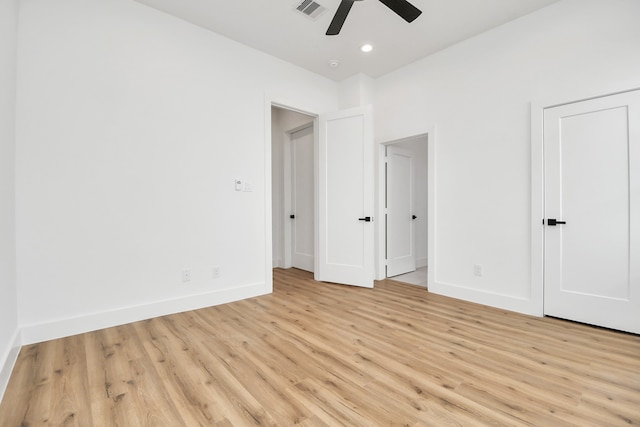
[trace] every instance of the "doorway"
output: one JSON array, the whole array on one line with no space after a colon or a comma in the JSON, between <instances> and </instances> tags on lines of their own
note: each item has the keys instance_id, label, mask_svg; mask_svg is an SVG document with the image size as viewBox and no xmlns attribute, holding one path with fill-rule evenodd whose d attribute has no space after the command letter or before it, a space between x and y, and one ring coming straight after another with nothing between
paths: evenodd
<instances>
[{"instance_id":1,"label":"doorway","mask_svg":"<svg viewBox=\"0 0 640 427\"><path fill-rule=\"evenodd\" d=\"M272 227L272 253L273 267L288 268L294 267L309 271L314 271L314 190L314 116L276 106L271 106L271 119Z\"/></svg>"},{"instance_id":2,"label":"doorway","mask_svg":"<svg viewBox=\"0 0 640 427\"><path fill-rule=\"evenodd\" d=\"M382 172L384 179L383 207L384 211L384 228L382 242L384 249L384 277L392 277L396 280L427 287L428 241L428 133L412 137L394 141L383 145L384 155L384 168Z\"/></svg>"}]
</instances>

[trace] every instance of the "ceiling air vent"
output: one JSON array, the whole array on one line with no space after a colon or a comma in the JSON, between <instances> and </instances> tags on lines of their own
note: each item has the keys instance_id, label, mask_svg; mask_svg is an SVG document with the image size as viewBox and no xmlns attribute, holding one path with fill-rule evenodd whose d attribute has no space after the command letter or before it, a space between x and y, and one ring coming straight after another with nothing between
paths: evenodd
<instances>
[{"instance_id":1,"label":"ceiling air vent","mask_svg":"<svg viewBox=\"0 0 640 427\"><path fill-rule=\"evenodd\" d=\"M326 11L326 8L318 3L312 0L303 0L296 6L296 10L306 16L315 20Z\"/></svg>"}]
</instances>

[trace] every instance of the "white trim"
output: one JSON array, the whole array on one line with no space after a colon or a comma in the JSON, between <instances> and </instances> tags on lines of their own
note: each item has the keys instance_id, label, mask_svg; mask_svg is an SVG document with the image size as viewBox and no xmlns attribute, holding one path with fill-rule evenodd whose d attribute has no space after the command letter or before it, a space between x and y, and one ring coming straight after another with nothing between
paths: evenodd
<instances>
[{"instance_id":1,"label":"white trim","mask_svg":"<svg viewBox=\"0 0 640 427\"><path fill-rule=\"evenodd\" d=\"M379 221L374 221L375 229L374 243L376 248L375 252L374 275L375 280L384 280L386 277L385 224L386 210L384 206L385 194L385 174L386 152L386 145L393 143L391 140L390 142L376 143L377 154L378 158L375 174L376 178L376 188L375 201L376 213L375 217L379 218Z\"/></svg>"},{"instance_id":2,"label":"white trim","mask_svg":"<svg viewBox=\"0 0 640 427\"><path fill-rule=\"evenodd\" d=\"M429 127L427 131L428 145L428 217L427 224L428 232L427 277L427 287L436 281L436 270L437 266L436 261L436 241L437 237L436 228L437 219L435 206L437 197L436 190L437 189L436 182L437 172L436 174L437 136L437 130L435 125Z\"/></svg>"},{"instance_id":3,"label":"white trim","mask_svg":"<svg viewBox=\"0 0 640 427\"><path fill-rule=\"evenodd\" d=\"M264 140L264 178L264 213L265 221L264 225L265 241L265 262L264 281L269 293L273 291L273 243L272 200L272 144L271 140L272 126L272 118L271 111L273 103L269 97L265 95L264 112L264 127L265 131Z\"/></svg>"},{"instance_id":4,"label":"white trim","mask_svg":"<svg viewBox=\"0 0 640 427\"><path fill-rule=\"evenodd\" d=\"M0 360L0 402L2 400L10 379L11 375L19 354L21 348L22 342L21 334L18 328L14 333L10 345Z\"/></svg>"},{"instance_id":5,"label":"white trim","mask_svg":"<svg viewBox=\"0 0 640 427\"><path fill-rule=\"evenodd\" d=\"M530 227L531 249L530 293L531 305L531 314L538 316L544 316L543 306L544 288L543 278L544 274L544 227L542 223L544 216L544 155L543 151L544 119L544 106L533 101L530 106L531 122L531 221Z\"/></svg>"},{"instance_id":6,"label":"white trim","mask_svg":"<svg viewBox=\"0 0 640 427\"><path fill-rule=\"evenodd\" d=\"M428 288L430 292L441 295L467 301L530 315L537 315L532 310L532 304L530 298L519 298L512 295L508 295L494 292L482 291L467 287L444 282L433 281L435 282L429 282ZM430 265L428 271L432 270Z\"/></svg>"},{"instance_id":7,"label":"white trim","mask_svg":"<svg viewBox=\"0 0 640 427\"><path fill-rule=\"evenodd\" d=\"M318 281L318 273L320 268L319 253L320 249L319 214L319 167L320 149L319 145L320 131L320 120L319 115L316 115L313 122L314 140L314 279Z\"/></svg>"},{"instance_id":8,"label":"white trim","mask_svg":"<svg viewBox=\"0 0 640 427\"><path fill-rule=\"evenodd\" d=\"M267 294L271 292L264 282L259 282L231 288L160 301L148 304L137 305L109 311L60 319L48 322L23 325L21 329L23 345L35 343L74 335L166 315L224 304Z\"/></svg>"},{"instance_id":9,"label":"white trim","mask_svg":"<svg viewBox=\"0 0 640 427\"><path fill-rule=\"evenodd\" d=\"M283 131L290 136L295 133L304 130L313 126L313 120L309 122L301 125L288 130ZM309 116L310 120L314 118L314 116Z\"/></svg>"},{"instance_id":10,"label":"white trim","mask_svg":"<svg viewBox=\"0 0 640 427\"><path fill-rule=\"evenodd\" d=\"M566 100L571 98L563 95L562 99L558 98L545 99L545 102L533 102L537 105L542 106L542 109L546 109L553 108L570 104L578 103L606 97L618 95L640 90L640 87L636 87L629 89L618 89L607 92L604 94L600 93L582 94L578 95L570 101Z\"/></svg>"}]
</instances>

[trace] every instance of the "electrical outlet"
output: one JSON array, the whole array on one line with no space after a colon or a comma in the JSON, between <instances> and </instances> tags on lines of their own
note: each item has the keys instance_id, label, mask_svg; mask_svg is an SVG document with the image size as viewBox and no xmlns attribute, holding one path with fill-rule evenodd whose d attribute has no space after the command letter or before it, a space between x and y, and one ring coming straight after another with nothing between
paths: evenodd
<instances>
[{"instance_id":1,"label":"electrical outlet","mask_svg":"<svg viewBox=\"0 0 640 427\"><path fill-rule=\"evenodd\" d=\"M190 282L192 277L192 271L189 269L183 269L181 275L182 281L183 283Z\"/></svg>"},{"instance_id":2,"label":"electrical outlet","mask_svg":"<svg viewBox=\"0 0 640 427\"><path fill-rule=\"evenodd\" d=\"M474 264L474 275L480 277L484 276L483 275L483 265L479 264Z\"/></svg>"},{"instance_id":3,"label":"electrical outlet","mask_svg":"<svg viewBox=\"0 0 640 427\"><path fill-rule=\"evenodd\" d=\"M214 266L212 269L212 273L213 279L219 279L221 276L221 267L217 266Z\"/></svg>"}]
</instances>

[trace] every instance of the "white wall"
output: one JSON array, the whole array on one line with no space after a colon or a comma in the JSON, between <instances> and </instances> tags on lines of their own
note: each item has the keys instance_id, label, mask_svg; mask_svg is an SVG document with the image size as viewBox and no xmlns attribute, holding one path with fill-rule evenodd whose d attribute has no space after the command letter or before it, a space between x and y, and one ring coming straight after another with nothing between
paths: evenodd
<instances>
[{"instance_id":1,"label":"white wall","mask_svg":"<svg viewBox=\"0 0 640 427\"><path fill-rule=\"evenodd\" d=\"M290 213L285 211L285 199L284 195L285 185L285 168L290 168L290 164L286 164L285 159L285 151L284 146L288 137L287 133L308 123L313 122L314 118L310 116L287 109L272 107L272 114L272 213L272 225L273 229L272 240L273 267L285 267L284 241L285 237L285 221L289 221L288 216Z\"/></svg>"},{"instance_id":2,"label":"white wall","mask_svg":"<svg viewBox=\"0 0 640 427\"><path fill-rule=\"evenodd\" d=\"M373 103L375 80L372 78L362 73L359 73L348 78L340 82L340 98L339 105L340 109L346 109L368 105Z\"/></svg>"},{"instance_id":3,"label":"white wall","mask_svg":"<svg viewBox=\"0 0 640 427\"><path fill-rule=\"evenodd\" d=\"M17 253L19 316L25 342L33 342L173 312L215 304L270 292L270 264L266 248L271 202L267 198L270 151L265 143L265 99L271 94L281 99L301 100L321 112L338 108L338 84L130 0L30 0L23 2L19 29L17 151L16 169ZM234 192L234 177L251 182L254 192ZM181 269L192 269L192 282L181 284ZM221 266L222 278L213 280L212 266Z\"/></svg>"},{"instance_id":4,"label":"white wall","mask_svg":"<svg viewBox=\"0 0 640 427\"><path fill-rule=\"evenodd\" d=\"M383 141L410 135L425 123L434 124L437 131L435 142L435 265L430 265L435 280L428 285L432 291L513 310L541 314L542 301L535 294L531 280L531 222L542 218L531 218L530 161L530 101L550 100L569 101L640 86L640 3L636 0L566 0L461 43L376 80L375 92L376 138ZM484 266L484 277L474 277L473 266L476 262Z\"/></svg>"},{"instance_id":5,"label":"white wall","mask_svg":"<svg viewBox=\"0 0 640 427\"><path fill-rule=\"evenodd\" d=\"M17 304L15 247L15 200L14 191L15 125L17 34L18 8L18 0L0 0L0 400L2 397L19 347Z\"/></svg>"}]
</instances>

